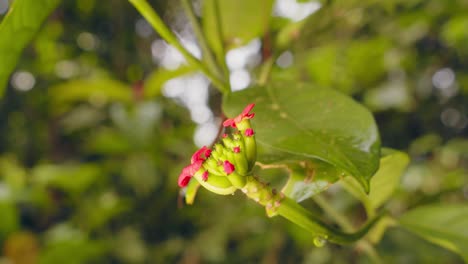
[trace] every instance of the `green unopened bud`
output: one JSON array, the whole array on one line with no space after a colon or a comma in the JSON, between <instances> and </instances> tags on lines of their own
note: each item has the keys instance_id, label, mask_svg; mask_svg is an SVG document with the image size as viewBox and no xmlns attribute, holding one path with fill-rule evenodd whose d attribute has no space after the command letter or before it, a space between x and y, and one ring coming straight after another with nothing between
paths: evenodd
<instances>
[{"instance_id":1,"label":"green unopened bud","mask_svg":"<svg viewBox=\"0 0 468 264\"><path fill-rule=\"evenodd\" d=\"M248 163L245 154L245 150L243 149L239 146L233 148L233 154L237 171L240 175L247 175L245 174L249 171L248 167Z\"/></svg>"},{"instance_id":2,"label":"green unopened bud","mask_svg":"<svg viewBox=\"0 0 468 264\"><path fill-rule=\"evenodd\" d=\"M185 190L185 200L187 204L193 204L196 194L200 186L200 183L196 180L190 180Z\"/></svg>"},{"instance_id":3,"label":"green unopened bud","mask_svg":"<svg viewBox=\"0 0 468 264\"><path fill-rule=\"evenodd\" d=\"M242 133L247 129L251 128L250 119L243 119L240 123L236 123L236 125L238 129Z\"/></svg>"},{"instance_id":4,"label":"green unopened bud","mask_svg":"<svg viewBox=\"0 0 468 264\"><path fill-rule=\"evenodd\" d=\"M217 160L211 157L205 161L203 165L204 168L210 172L208 173L214 174L218 176L222 176L225 174L223 174L221 166L219 165Z\"/></svg>"},{"instance_id":5,"label":"green unopened bud","mask_svg":"<svg viewBox=\"0 0 468 264\"><path fill-rule=\"evenodd\" d=\"M221 160L226 159L225 155L224 154L224 146L223 146L220 144L216 144L214 149L211 153L211 157L216 160Z\"/></svg>"},{"instance_id":6,"label":"green unopened bud","mask_svg":"<svg viewBox=\"0 0 468 264\"><path fill-rule=\"evenodd\" d=\"M195 179L204 187L208 190L212 192L217 194L224 195L233 194L236 190L237 189L226 176L218 176L208 173L208 175L206 175L205 171L201 170L194 175Z\"/></svg>"},{"instance_id":7,"label":"green unopened bud","mask_svg":"<svg viewBox=\"0 0 468 264\"><path fill-rule=\"evenodd\" d=\"M239 143L237 142L242 140L242 138L241 133L236 133L232 135L232 137L235 143Z\"/></svg>"},{"instance_id":8,"label":"green unopened bud","mask_svg":"<svg viewBox=\"0 0 468 264\"><path fill-rule=\"evenodd\" d=\"M226 159L230 161L231 163L235 164L236 162L234 155L235 154L231 151L226 151Z\"/></svg>"},{"instance_id":9,"label":"green unopened bud","mask_svg":"<svg viewBox=\"0 0 468 264\"><path fill-rule=\"evenodd\" d=\"M229 137L224 137L226 138L222 138L222 140L225 146L226 147L230 149L231 149L236 146L235 145L235 144L233 140Z\"/></svg>"},{"instance_id":10,"label":"green unopened bud","mask_svg":"<svg viewBox=\"0 0 468 264\"><path fill-rule=\"evenodd\" d=\"M227 177L232 184L235 187L240 189L244 187L246 183L246 177L238 174L237 172L233 172Z\"/></svg>"},{"instance_id":11,"label":"green unopened bud","mask_svg":"<svg viewBox=\"0 0 468 264\"><path fill-rule=\"evenodd\" d=\"M248 161L248 167L250 171L253 167L256 161L257 150L255 137L254 132L252 128L249 128L244 131L242 136L243 136L246 151L246 157Z\"/></svg>"},{"instance_id":12,"label":"green unopened bud","mask_svg":"<svg viewBox=\"0 0 468 264\"><path fill-rule=\"evenodd\" d=\"M217 143L214 145L214 150L218 152L218 153L222 153L223 151L223 146L221 144Z\"/></svg>"}]
</instances>

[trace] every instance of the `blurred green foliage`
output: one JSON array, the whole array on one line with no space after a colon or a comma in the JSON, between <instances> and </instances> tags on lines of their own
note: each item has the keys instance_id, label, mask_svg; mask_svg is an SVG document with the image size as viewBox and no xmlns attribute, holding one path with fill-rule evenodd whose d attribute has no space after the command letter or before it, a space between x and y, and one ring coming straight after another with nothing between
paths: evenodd
<instances>
[{"instance_id":1,"label":"blurred green foliage","mask_svg":"<svg viewBox=\"0 0 468 264\"><path fill-rule=\"evenodd\" d=\"M261 208L240 196L220 197L201 190L194 206L184 206L176 183L178 174L194 149L193 134L196 127L180 101L163 96L163 86L167 80L195 71L185 65L175 70L154 64L153 42L157 37L127 1L62 1L24 51L0 103L0 244L2 248L1 263L171 263L370 263L360 246L346 247L330 245L317 249L308 233L282 219L268 219ZM387 192L395 194L388 202L372 201L366 208L355 198L362 194L348 193L339 184L320 195L356 223L362 223L369 208L383 207L395 216L403 215L402 225L414 225L413 217L430 220L438 217L425 207L411 211L416 207L433 203L467 203L468 195L468 74L468 2L464 0L437 1L403 0L368 1L321 1L322 7L305 20L297 21L269 15L272 1L260 1L266 6L245 1L221 5L223 43L229 49L258 37L262 42L257 61L264 62L290 51L294 57L291 65L273 64L270 79L303 82L344 92L372 109L380 131L382 145L409 152L411 162L400 182L392 182L379 194L388 198ZM380 243L375 247L385 263L463 263L462 258L452 252L421 239L429 232L395 228L391 220L384 234L372 233ZM182 34L185 20L178 1L160 1L151 2L173 29ZM215 39L212 12L196 1L205 33ZM274 185L286 182L285 171L276 168L261 175ZM399 171L406 158L389 155L380 161ZM216 115L220 115L221 96L210 88L210 106ZM1 55L14 51L0 44L1 72L11 66ZM254 79L261 77L263 62L248 67ZM443 217L431 222L433 228L451 223L450 216L442 213ZM312 200L305 200L303 206L323 213ZM0 36L0 43L18 44L13 37ZM466 238L449 249L462 252ZM431 238L439 244L444 244L441 237ZM32 75L34 82L30 88L27 82ZM454 212L466 210L466 206L459 206ZM217 40L208 43L216 50ZM380 171L378 177L392 177Z\"/></svg>"}]
</instances>

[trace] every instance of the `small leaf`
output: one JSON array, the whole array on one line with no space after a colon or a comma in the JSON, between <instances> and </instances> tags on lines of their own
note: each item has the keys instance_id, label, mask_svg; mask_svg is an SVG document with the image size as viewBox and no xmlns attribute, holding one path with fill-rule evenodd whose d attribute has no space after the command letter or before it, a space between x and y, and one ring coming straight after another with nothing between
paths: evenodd
<instances>
[{"instance_id":1,"label":"small leaf","mask_svg":"<svg viewBox=\"0 0 468 264\"><path fill-rule=\"evenodd\" d=\"M254 110L256 114L253 124L259 148L259 155L258 160L263 163L269 163L287 160L319 160L334 166L338 170L342 170L356 178L363 187L365 191L369 191L369 180L378 168L380 147L379 135L374 119L369 111L348 97L331 89L326 89L300 83L290 83L283 81L276 81L270 86L253 88L233 93L225 97L223 106L226 114L231 117L236 116L248 103L257 103Z\"/></svg>"},{"instance_id":2,"label":"small leaf","mask_svg":"<svg viewBox=\"0 0 468 264\"><path fill-rule=\"evenodd\" d=\"M455 48L462 54L466 54L466 42L468 39L468 34L465 29L468 27L468 18L465 16L455 16L448 21L448 22L443 25L441 34L442 40L450 46Z\"/></svg>"},{"instance_id":3,"label":"small leaf","mask_svg":"<svg viewBox=\"0 0 468 264\"><path fill-rule=\"evenodd\" d=\"M0 25L0 60L2 65L0 68L0 97L2 96L7 84L9 76L14 69L23 50L31 40L39 29L43 22L47 17L56 7L60 1L58 0L22 0L20 1L15 1L14 0L9 12Z\"/></svg>"},{"instance_id":4,"label":"small leaf","mask_svg":"<svg viewBox=\"0 0 468 264\"><path fill-rule=\"evenodd\" d=\"M368 196L359 187L359 183L350 177L346 177L342 181L343 186L352 194L363 203L366 208L367 213L371 215L374 214L375 210L388 200L399 185L401 177L409 162L409 158L407 154L402 152L384 149L388 154L381 158L379 170L377 172L372 178L370 182L370 191Z\"/></svg>"},{"instance_id":5,"label":"small leaf","mask_svg":"<svg viewBox=\"0 0 468 264\"><path fill-rule=\"evenodd\" d=\"M149 156L141 153L137 154L128 154L128 158L124 161L122 174L125 182L131 186L135 192L135 194L142 197L146 196L152 192L159 183L161 179L157 173L158 171L154 162Z\"/></svg>"},{"instance_id":6,"label":"small leaf","mask_svg":"<svg viewBox=\"0 0 468 264\"><path fill-rule=\"evenodd\" d=\"M435 205L429 205L416 208L406 213L399 219L399 223L408 230L434 243L460 254L467 263L468 261L468 204L439 204Z\"/></svg>"},{"instance_id":7,"label":"small leaf","mask_svg":"<svg viewBox=\"0 0 468 264\"><path fill-rule=\"evenodd\" d=\"M95 129L92 134L90 134L83 146L84 151L91 153L103 154L105 155L120 154L125 153L131 151L133 146L131 144L124 135L115 129L107 128L103 128Z\"/></svg>"},{"instance_id":8,"label":"small leaf","mask_svg":"<svg viewBox=\"0 0 468 264\"><path fill-rule=\"evenodd\" d=\"M100 257L109 250L108 242L88 238L86 233L81 230L74 228L70 223L64 223L53 226L46 231L44 235L44 244L41 248L38 264L57 263L62 263L73 264L99 262Z\"/></svg>"},{"instance_id":9,"label":"small leaf","mask_svg":"<svg viewBox=\"0 0 468 264\"><path fill-rule=\"evenodd\" d=\"M126 199L121 197L113 191L105 191L107 192L102 192L98 195L91 195L89 194L80 198L80 205L77 211L76 217L76 221L79 222L81 227L86 230L95 230L100 228L104 226L114 219L120 214L128 210L130 206L130 201Z\"/></svg>"},{"instance_id":10,"label":"small leaf","mask_svg":"<svg viewBox=\"0 0 468 264\"><path fill-rule=\"evenodd\" d=\"M54 111L60 113L65 111L68 109L69 105L81 101L88 101L92 103L103 104L116 101L124 102L128 102L132 100L132 92L131 87L119 81L106 78L102 78L98 79L79 79L61 83L50 88L49 93L54 104L53 107Z\"/></svg>"},{"instance_id":11,"label":"small leaf","mask_svg":"<svg viewBox=\"0 0 468 264\"><path fill-rule=\"evenodd\" d=\"M99 166L92 164L83 164L79 165L73 164L63 164L59 165L47 164L43 164L35 167L32 171L33 182L36 184L55 187L76 195L80 194L88 188L99 179L99 177L102 173L101 169Z\"/></svg>"}]
</instances>

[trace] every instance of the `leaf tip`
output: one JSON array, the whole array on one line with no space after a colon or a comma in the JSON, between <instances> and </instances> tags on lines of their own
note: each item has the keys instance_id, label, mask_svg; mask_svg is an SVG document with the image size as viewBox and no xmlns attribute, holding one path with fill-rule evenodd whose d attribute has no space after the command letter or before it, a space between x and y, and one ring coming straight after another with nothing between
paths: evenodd
<instances>
[{"instance_id":1,"label":"leaf tip","mask_svg":"<svg viewBox=\"0 0 468 264\"><path fill-rule=\"evenodd\" d=\"M369 195L370 191L370 179L360 179L359 181L366 195Z\"/></svg>"}]
</instances>

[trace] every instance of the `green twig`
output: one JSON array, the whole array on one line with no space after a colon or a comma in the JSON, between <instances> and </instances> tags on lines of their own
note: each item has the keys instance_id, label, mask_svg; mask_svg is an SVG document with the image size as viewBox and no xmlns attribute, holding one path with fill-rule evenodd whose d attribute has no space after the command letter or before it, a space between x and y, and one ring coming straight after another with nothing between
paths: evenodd
<instances>
[{"instance_id":1,"label":"green twig","mask_svg":"<svg viewBox=\"0 0 468 264\"><path fill-rule=\"evenodd\" d=\"M350 223L348 219L334 208L320 195L316 195L312 196L312 198L317 205L321 208L342 228L346 231L352 231L354 230L354 226Z\"/></svg>"},{"instance_id":2,"label":"green twig","mask_svg":"<svg viewBox=\"0 0 468 264\"><path fill-rule=\"evenodd\" d=\"M285 198L281 203L281 205L278 209L278 213L289 220L311 232L312 235L337 244L349 244L359 240L368 233L368 232L380 218L380 216L377 217L368 222L365 226L353 233L346 233L328 226L315 217L312 213L307 210L294 201L289 198Z\"/></svg>"},{"instance_id":3,"label":"green twig","mask_svg":"<svg viewBox=\"0 0 468 264\"><path fill-rule=\"evenodd\" d=\"M221 19L220 12L219 4L217 0L213 1L212 0L214 12L216 24L216 33L220 48L216 55L217 55L218 61L222 68L224 75L227 79L229 82L229 75L230 77L229 71L225 58L226 53L225 52L225 46L222 28L222 23Z\"/></svg>"},{"instance_id":4,"label":"green twig","mask_svg":"<svg viewBox=\"0 0 468 264\"><path fill-rule=\"evenodd\" d=\"M192 26L195 36L196 36L206 62L211 71L216 73L218 78L221 78L222 74L219 69L216 62L203 34L195 14L192 4L187 0L182 0L182 5L189 20Z\"/></svg>"},{"instance_id":5,"label":"green twig","mask_svg":"<svg viewBox=\"0 0 468 264\"><path fill-rule=\"evenodd\" d=\"M319 195L312 196L312 198L334 221L342 228L347 232L351 232L355 230L354 226L352 225L346 217L334 208L328 203L326 199ZM373 246L369 241L363 239L357 242L357 247L363 250L372 261L377 264L384 263L378 253Z\"/></svg>"},{"instance_id":6,"label":"green twig","mask_svg":"<svg viewBox=\"0 0 468 264\"><path fill-rule=\"evenodd\" d=\"M369 241L365 240L360 240L357 244L357 248L359 248L363 250L367 255L372 262L376 264L380 264L384 263L382 259L375 248L374 247Z\"/></svg>"},{"instance_id":7,"label":"green twig","mask_svg":"<svg viewBox=\"0 0 468 264\"><path fill-rule=\"evenodd\" d=\"M270 56L263 64L260 69L260 74L257 82L259 86L264 86L267 82L268 81L275 61L274 56Z\"/></svg>"},{"instance_id":8,"label":"green twig","mask_svg":"<svg viewBox=\"0 0 468 264\"><path fill-rule=\"evenodd\" d=\"M227 93L230 91L227 85L214 75L206 65L196 58L182 46L173 32L167 27L159 16L149 4L146 0L129 0L129 1L152 26L161 36L165 40L170 44L174 46L185 58L188 62L202 71L222 93Z\"/></svg>"},{"instance_id":9,"label":"green twig","mask_svg":"<svg viewBox=\"0 0 468 264\"><path fill-rule=\"evenodd\" d=\"M284 197L275 191L267 184L263 183L255 177L248 176L245 185L242 189L245 194L251 199L266 207L267 215L271 216L280 215L308 231L314 238L318 238L319 240L328 241L339 244L349 244L357 241L367 234L370 229L379 220L380 216L375 218L368 222L365 226L353 233L350 232L346 233L331 227L323 222L315 215L290 198Z\"/></svg>"}]
</instances>

